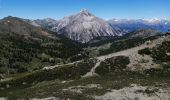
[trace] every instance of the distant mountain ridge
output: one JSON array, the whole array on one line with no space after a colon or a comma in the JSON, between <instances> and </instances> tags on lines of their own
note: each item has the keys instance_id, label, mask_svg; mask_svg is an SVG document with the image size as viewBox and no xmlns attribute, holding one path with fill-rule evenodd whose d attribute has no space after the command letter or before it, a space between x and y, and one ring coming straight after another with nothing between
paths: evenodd
<instances>
[{"instance_id":1,"label":"distant mountain ridge","mask_svg":"<svg viewBox=\"0 0 170 100\"><path fill-rule=\"evenodd\" d=\"M35 38L39 38L43 36L43 37L47 37L54 38L55 36L55 35L51 33L46 31L47 30L44 30L40 27L36 27L24 21L23 20L23 19L16 17L9 16L7 17L6 17L1 20L0 21L0 32L3 31L3 33L13 33L27 37Z\"/></svg>"},{"instance_id":2,"label":"distant mountain ridge","mask_svg":"<svg viewBox=\"0 0 170 100\"><path fill-rule=\"evenodd\" d=\"M44 19L40 19L32 20L28 20L29 23L35 26L40 27L47 29L52 30L52 28L56 27L58 23L59 22L51 18L46 18Z\"/></svg>"},{"instance_id":3,"label":"distant mountain ridge","mask_svg":"<svg viewBox=\"0 0 170 100\"><path fill-rule=\"evenodd\" d=\"M138 37L147 37L154 36L159 34L163 34L162 33L154 29L138 29L132 32L129 32L131 33L124 35L127 37L133 37L131 38Z\"/></svg>"},{"instance_id":4,"label":"distant mountain ridge","mask_svg":"<svg viewBox=\"0 0 170 100\"><path fill-rule=\"evenodd\" d=\"M131 32L138 29L144 29L148 28L157 30L161 32L167 32L168 30L169 28L170 30L170 20L166 19L162 19L154 18L152 19L116 19L108 20L107 22L113 27L117 27L121 29L122 31Z\"/></svg>"}]
</instances>

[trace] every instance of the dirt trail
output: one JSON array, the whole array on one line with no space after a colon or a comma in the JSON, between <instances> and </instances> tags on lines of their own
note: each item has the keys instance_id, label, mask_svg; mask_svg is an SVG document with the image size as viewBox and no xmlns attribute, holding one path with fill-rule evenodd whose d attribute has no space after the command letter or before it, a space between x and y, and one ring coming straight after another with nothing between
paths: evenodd
<instances>
[{"instance_id":1,"label":"dirt trail","mask_svg":"<svg viewBox=\"0 0 170 100\"><path fill-rule=\"evenodd\" d=\"M82 75L83 79L84 77L88 77L93 76L98 74L95 73L95 69L100 65L101 61L98 61L95 65L90 71L91 72L86 73L83 77Z\"/></svg>"},{"instance_id":2,"label":"dirt trail","mask_svg":"<svg viewBox=\"0 0 170 100\"><path fill-rule=\"evenodd\" d=\"M75 61L77 62L73 62L65 64L57 65L44 67L43 69L45 70L52 69L63 66L71 65L82 61Z\"/></svg>"}]
</instances>

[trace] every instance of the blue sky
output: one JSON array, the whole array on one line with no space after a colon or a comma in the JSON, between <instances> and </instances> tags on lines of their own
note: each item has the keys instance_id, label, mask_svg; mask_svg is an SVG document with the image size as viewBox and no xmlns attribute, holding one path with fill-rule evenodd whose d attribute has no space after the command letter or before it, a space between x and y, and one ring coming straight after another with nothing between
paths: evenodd
<instances>
[{"instance_id":1,"label":"blue sky","mask_svg":"<svg viewBox=\"0 0 170 100\"><path fill-rule=\"evenodd\" d=\"M80 9L86 9L88 10L95 15L104 19L110 19L115 18L122 19L126 18L130 19L147 18L169 18L170 20L170 0L0 0L0 18L2 18L9 15L24 18L34 19L51 17L52 18L56 19L60 19L65 16L79 12Z\"/></svg>"}]
</instances>

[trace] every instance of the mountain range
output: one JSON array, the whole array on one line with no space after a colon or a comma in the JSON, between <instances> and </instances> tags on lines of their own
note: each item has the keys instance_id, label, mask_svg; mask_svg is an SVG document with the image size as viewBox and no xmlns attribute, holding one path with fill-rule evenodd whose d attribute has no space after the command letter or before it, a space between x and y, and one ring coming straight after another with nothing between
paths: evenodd
<instances>
[{"instance_id":1,"label":"mountain range","mask_svg":"<svg viewBox=\"0 0 170 100\"><path fill-rule=\"evenodd\" d=\"M52 19L47 18L49 19L37 20L31 21L31 24L36 26L40 26L44 28L50 29L51 31L56 32L60 35L64 36L73 40L75 40L84 43L89 41L93 39L94 38L102 36L122 36L122 31L119 30L119 29L112 27L104 20L95 16L86 10L82 9L80 12L70 16L64 17L63 19L56 21L55 21Z\"/></svg>"},{"instance_id":2,"label":"mountain range","mask_svg":"<svg viewBox=\"0 0 170 100\"><path fill-rule=\"evenodd\" d=\"M84 9L81 10L81 11L75 14L68 16L64 17L64 18L59 20L55 20L50 18L33 20L24 20L27 21L31 24L37 27L41 27L52 31L57 33L57 34L71 39L80 42L84 43L88 42L93 39L100 37L105 37L110 36L108 37L117 36L122 36L125 34L135 31L139 29L150 29L155 30L161 32L167 32L170 27L170 20L166 19L159 19L155 18L151 19L120 19L104 20L98 17L97 17L88 11Z\"/></svg>"}]
</instances>

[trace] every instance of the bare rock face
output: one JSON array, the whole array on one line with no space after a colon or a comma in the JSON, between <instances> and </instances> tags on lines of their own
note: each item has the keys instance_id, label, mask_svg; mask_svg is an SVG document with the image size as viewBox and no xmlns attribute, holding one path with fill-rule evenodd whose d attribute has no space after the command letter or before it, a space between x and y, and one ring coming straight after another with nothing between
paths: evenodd
<instances>
[{"instance_id":1,"label":"bare rock face","mask_svg":"<svg viewBox=\"0 0 170 100\"><path fill-rule=\"evenodd\" d=\"M94 15L90 13L86 10L82 9L79 13L66 17L58 21L58 23L57 27L53 27L52 30L56 32L58 32L58 34L62 35L71 39L74 40L85 43L96 37L105 36L116 36L121 35L121 31L120 31L117 29L112 28L107 22L102 19L99 18L94 16Z\"/></svg>"}]
</instances>

